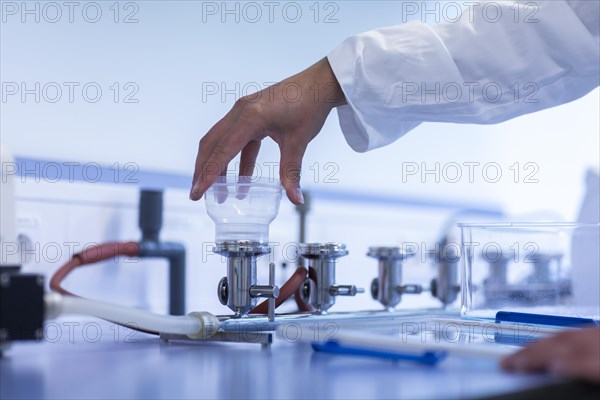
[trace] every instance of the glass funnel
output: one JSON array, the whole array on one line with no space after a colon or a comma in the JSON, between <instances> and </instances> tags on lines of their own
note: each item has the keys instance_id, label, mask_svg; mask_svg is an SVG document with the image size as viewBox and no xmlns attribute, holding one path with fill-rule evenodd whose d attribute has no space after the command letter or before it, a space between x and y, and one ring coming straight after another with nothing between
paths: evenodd
<instances>
[{"instance_id":1,"label":"glass funnel","mask_svg":"<svg viewBox=\"0 0 600 400\"><path fill-rule=\"evenodd\" d=\"M227 241L248 241L265 243L269 241L269 226L278 213L282 192L281 182L277 179L245 176L222 176L207 190L205 197L207 212L215 224L215 243L221 243Z\"/></svg>"}]
</instances>

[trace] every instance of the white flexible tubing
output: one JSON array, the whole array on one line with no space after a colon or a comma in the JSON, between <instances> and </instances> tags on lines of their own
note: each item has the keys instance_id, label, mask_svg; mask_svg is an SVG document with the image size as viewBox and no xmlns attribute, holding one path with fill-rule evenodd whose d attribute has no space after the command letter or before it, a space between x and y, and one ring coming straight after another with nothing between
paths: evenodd
<instances>
[{"instance_id":1,"label":"white flexible tubing","mask_svg":"<svg viewBox=\"0 0 600 400\"><path fill-rule=\"evenodd\" d=\"M61 314L79 314L92 316L125 325L129 325L135 328L162 333L187 335L188 336L212 336L213 330L218 329L218 319L210 313L193 313L189 316L179 316L161 315L136 309L89 299L67 296L62 296L56 293L51 293L45 296L47 318L54 318Z\"/></svg>"}]
</instances>

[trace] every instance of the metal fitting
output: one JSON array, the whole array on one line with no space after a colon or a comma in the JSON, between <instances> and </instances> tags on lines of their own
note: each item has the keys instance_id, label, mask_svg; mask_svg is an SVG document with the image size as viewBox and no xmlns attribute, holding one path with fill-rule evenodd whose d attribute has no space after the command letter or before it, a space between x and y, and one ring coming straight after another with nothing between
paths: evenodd
<instances>
[{"instance_id":1,"label":"metal fitting","mask_svg":"<svg viewBox=\"0 0 600 400\"><path fill-rule=\"evenodd\" d=\"M378 301L388 309L391 310L401 301L402 294L417 294L422 292L422 286L413 284L407 285L402 285L402 265L411 256L403 251L398 247L386 247L379 246L375 247L370 247L367 256L374 258L378 260L378 277L373 280L371 286L371 292L372 298Z\"/></svg>"},{"instance_id":2,"label":"metal fitting","mask_svg":"<svg viewBox=\"0 0 600 400\"><path fill-rule=\"evenodd\" d=\"M238 317L246 316L251 309L255 307L259 298L276 299L279 294L279 289L274 283L274 265L270 266L269 277L269 285L257 285L257 260L260 256L271 252L271 248L266 243L247 241L227 241L215 244L214 252L227 257L227 276L220 280L217 291L220 302L234 311ZM271 311L270 306L270 315L275 313Z\"/></svg>"},{"instance_id":3,"label":"metal fitting","mask_svg":"<svg viewBox=\"0 0 600 400\"><path fill-rule=\"evenodd\" d=\"M310 243L310 244L300 244L300 255L307 260L309 269L309 275L303 287L301 292L303 300L314 307L317 313L326 313L329 308L334 305L336 296L354 296L358 293L364 292L364 289L357 288L355 285L335 285L335 271L337 259L348 254L345 244L333 243Z\"/></svg>"}]
</instances>

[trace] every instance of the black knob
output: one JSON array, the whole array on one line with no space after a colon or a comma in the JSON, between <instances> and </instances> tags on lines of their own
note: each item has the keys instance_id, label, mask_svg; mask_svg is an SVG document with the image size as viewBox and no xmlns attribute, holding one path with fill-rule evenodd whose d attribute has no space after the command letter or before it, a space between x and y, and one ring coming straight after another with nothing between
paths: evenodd
<instances>
[{"instance_id":1,"label":"black knob","mask_svg":"<svg viewBox=\"0 0 600 400\"><path fill-rule=\"evenodd\" d=\"M374 278L371 284L371 294L373 299L377 301L379 289L379 285L378 278Z\"/></svg>"},{"instance_id":2,"label":"black knob","mask_svg":"<svg viewBox=\"0 0 600 400\"><path fill-rule=\"evenodd\" d=\"M438 296L437 279L432 279L430 286L430 290L433 297L437 297Z\"/></svg>"}]
</instances>

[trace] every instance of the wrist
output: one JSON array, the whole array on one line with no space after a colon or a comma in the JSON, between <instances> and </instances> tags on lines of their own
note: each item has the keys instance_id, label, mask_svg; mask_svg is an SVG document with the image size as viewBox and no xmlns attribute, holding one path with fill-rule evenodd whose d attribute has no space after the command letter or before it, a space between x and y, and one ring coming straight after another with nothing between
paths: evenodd
<instances>
[{"instance_id":1,"label":"wrist","mask_svg":"<svg viewBox=\"0 0 600 400\"><path fill-rule=\"evenodd\" d=\"M321 101L328 104L332 108L347 104L347 101L344 94L327 58L325 57L315 64L318 70L318 76L319 86L322 88L323 94Z\"/></svg>"},{"instance_id":2,"label":"wrist","mask_svg":"<svg viewBox=\"0 0 600 400\"><path fill-rule=\"evenodd\" d=\"M327 58L323 58L305 70L292 77L288 78L289 81L299 83L305 103L309 102L317 105L319 109L328 113L334 108L341 105L347 104L345 96L335 76Z\"/></svg>"}]
</instances>

